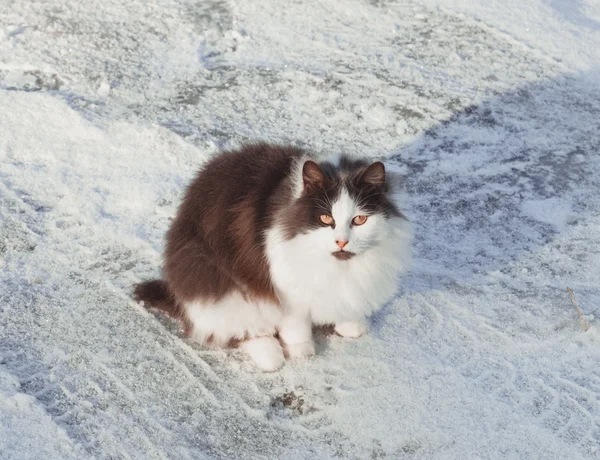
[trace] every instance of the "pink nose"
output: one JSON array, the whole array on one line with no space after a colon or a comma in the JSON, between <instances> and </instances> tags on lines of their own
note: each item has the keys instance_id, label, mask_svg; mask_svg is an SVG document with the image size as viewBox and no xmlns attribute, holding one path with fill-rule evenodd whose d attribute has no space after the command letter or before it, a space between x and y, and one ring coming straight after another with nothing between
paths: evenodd
<instances>
[{"instance_id":1,"label":"pink nose","mask_svg":"<svg viewBox=\"0 0 600 460\"><path fill-rule=\"evenodd\" d=\"M346 240L336 240L336 243L340 249L343 249L348 243L348 241Z\"/></svg>"}]
</instances>

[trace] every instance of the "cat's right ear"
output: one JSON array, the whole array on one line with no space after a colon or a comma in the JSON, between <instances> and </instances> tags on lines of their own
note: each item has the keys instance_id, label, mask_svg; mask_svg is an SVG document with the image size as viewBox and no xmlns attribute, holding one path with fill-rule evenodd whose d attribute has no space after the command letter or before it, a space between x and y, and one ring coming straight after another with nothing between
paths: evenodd
<instances>
[{"instance_id":1,"label":"cat's right ear","mask_svg":"<svg viewBox=\"0 0 600 460\"><path fill-rule=\"evenodd\" d=\"M323 187L327 179L326 175L323 172L317 163L311 160L309 160L304 163L303 168L303 180L305 188L314 188Z\"/></svg>"}]
</instances>

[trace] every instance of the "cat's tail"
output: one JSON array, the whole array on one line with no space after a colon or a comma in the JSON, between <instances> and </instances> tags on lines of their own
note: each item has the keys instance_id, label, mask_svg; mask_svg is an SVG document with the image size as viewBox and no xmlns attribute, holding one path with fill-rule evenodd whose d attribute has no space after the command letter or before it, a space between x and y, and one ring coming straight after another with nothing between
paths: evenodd
<instances>
[{"instance_id":1,"label":"cat's tail","mask_svg":"<svg viewBox=\"0 0 600 460\"><path fill-rule=\"evenodd\" d=\"M140 283L135 286L133 296L136 301L143 301L146 308L152 308L160 310L165 314L176 319L185 320L185 313L181 305L177 302L172 294L166 281L162 280L152 280Z\"/></svg>"}]
</instances>

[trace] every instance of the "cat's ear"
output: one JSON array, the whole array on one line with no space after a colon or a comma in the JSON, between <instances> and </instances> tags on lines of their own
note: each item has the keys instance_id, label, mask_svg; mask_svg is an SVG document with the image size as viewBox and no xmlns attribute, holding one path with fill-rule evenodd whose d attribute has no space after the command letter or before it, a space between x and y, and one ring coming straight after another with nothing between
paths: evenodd
<instances>
[{"instance_id":1,"label":"cat's ear","mask_svg":"<svg viewBox=\"0 0 600 460\"><path fill-rule=\"evenodd\" d=\"M323 187L327 179L327 178L317 163L311 160L307 160L303 166L303 180L305 188L314 187Z\"/></svg>"},{"instance_id":2,"label":"cat's ear","mask_svg":"<svg viewBox=\"0 0 600 460\"><path fill-rule=\"evenodd\" d=\"M375 162L368 167L360 176L359 181L364 184L368 185L381 187L385 185L386 174L384 164L381 162Z\"/></svg>"}]
</instances>

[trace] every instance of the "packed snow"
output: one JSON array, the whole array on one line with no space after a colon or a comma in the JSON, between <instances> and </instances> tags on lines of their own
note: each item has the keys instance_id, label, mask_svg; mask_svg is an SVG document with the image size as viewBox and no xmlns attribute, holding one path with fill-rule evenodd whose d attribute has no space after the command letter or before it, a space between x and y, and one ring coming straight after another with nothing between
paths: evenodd
<instances>
[{"instance_id":1,"label":"packed snow","mask_svg":"<svg viewBox=\"0 0 600 460\"><path fill-rule=\"evenodd\" d=\"M600 352L597 319L600 296L600 3L589 0L424 0L262 1L258 0L50 1L15 0L0 7L0 459L130 458L209 459L445 458L600 459ZM371 334L355 341L319 332L316 358L289 363L280 371L264 375L239 351L202 348L184 337L177 324L143 309L129 298L134 282L159 276L163 239L184 190L201 164L221 149L258 139L297 144L319 153L344 151L379 158L405 175L405 212L415 228L414 263L393 301L371 320ZM567 292L570 286L589 328L586 332Z\"/></svg>"}]
</instances>

